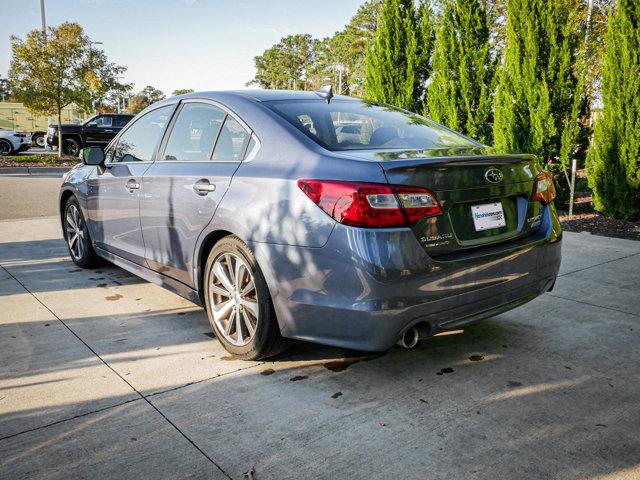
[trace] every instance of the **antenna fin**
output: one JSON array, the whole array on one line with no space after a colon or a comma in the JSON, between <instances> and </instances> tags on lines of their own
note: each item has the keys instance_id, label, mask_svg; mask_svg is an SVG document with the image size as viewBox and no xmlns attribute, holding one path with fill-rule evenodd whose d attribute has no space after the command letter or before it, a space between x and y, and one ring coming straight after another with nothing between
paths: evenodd
<instances>
[{"instance_id":1,"label":"antenna fin","mask_svg":"<svg viewBox=\"0 0 640 480\"><path fill-rule=\"evenodd\" d=\"M328 104L329 104L334 95L333 94L331 85L327 85L322 87L314 92L315 93L321 98L325 99Z\"/></svg>"}]
</instances>

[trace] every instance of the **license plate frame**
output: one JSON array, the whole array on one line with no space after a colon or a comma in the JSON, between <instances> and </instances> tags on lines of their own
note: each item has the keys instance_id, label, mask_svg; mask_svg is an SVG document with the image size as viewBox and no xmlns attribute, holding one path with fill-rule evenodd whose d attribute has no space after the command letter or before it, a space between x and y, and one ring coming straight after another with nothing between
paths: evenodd
<instances>
[{"instance_id":1,"label":"license plate frame","mask_svg":"<svg viewBox=\"0 0 640 480\"><path fill-rule=\"evenodd\" d=\"M501 202L494 202L492 203L480 204L471 206L471 212L476 232L484 231L507 226L504 214L504 210Z\"/></svg>"}]
</instances>

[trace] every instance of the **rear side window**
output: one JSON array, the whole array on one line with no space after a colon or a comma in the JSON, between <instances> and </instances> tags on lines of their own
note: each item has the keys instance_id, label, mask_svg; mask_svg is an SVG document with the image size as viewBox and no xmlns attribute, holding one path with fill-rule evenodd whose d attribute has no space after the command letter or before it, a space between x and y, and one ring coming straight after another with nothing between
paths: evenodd
<instances>
[{"instance_id":1,"label":"rear side window","mask_svg":"<svg viewBox=\"0 0 640 480\"><path fill-rule=\"evenodd\" d=\"M121 116L119 116L114 119L114 126L117 127L123 127L134 117Z\"/></svg>"},{"instance_id":2,"label":"rear side window","mask_svg":"<svg viewBox=\"0 0 640 480\"><path fill-rule=\"evenodd\" d=\"M135 121L120 137L114 151L113 162L150 161L173 111L174 105L169 105L151 111Z\"/></svg>"},{"instance_id":3,"label":"rear side window","mask_svg":"<svg viewBox=\"0 0 640 480\"><path fill-rule=\"evenodd\" d=\"M170 161L206 161L210 159L214 144L226 113L215 106L199 103L186 103L181 109L172 130L162 159Z\"/></svg>"},{"instance_id":4,"label":"rear side window","mask_svg":"<svg viewBox=\"0 0 640 480\"><path fill-rule=\"evenodd\" d=\"M227 116L216 143L212 159L215 161L242 161L248 143L250 139L250 135L240 124L237 120L230 116Z\"/></svg>"},{"instance_id":5,"label":"rear side window","mask_svg":"<svg viewBox=\"0 0 640 480\"><path fill-rule=\"evenodd\" d=\"M429 149L478 146L476 143L421 116L389 106L363 101L354 101L334 100L328 104L321 99L315 100L291 100L263 102L271 109L320 145L330 150L409 149Z\"/></svg>"}]
</instances>

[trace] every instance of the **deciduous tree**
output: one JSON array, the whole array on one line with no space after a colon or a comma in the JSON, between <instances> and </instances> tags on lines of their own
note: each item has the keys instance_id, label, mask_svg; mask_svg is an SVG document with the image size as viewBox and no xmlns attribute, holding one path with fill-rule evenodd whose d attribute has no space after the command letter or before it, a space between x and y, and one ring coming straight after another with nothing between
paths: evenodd
<instances>
[{"instance_id":1,"label":"deciduous tree","mask_svg":"<svg viewBox=\"0 0 640 480\"><path fill-rule=\"evenodd\" d=\"M2 78L0 75L0 100L3 101L8 101L11 99L11 95L12 91L11 82L6 78Z\"/></svg>"},{"instance_id":2,"label":"deciduous tree","mask_svg":"<svg viewBox=\"0 0 640 480\"><path fill-rule=\"evenodd\" d=\"M12 56L9 77L13 87L13 95L34 113L56 115L58 127L60 131L62 109L72 103L84 110L91 110L93 106L115 92L126 91L128 85L121 84L117 78L127 69L109 62L103 51L93 48L90 38L85 35L81 26L76 23L64 23L56 27L49 27L46 35L38 29L30 31L24 40L15 36L11 37ZM59 155L62 155L62 136L59 134Z\"/></svg>"},{"instance_id":3,"label":"deciduous tree","mask_svg":"<svg viewBox=\"0 0 640 480\"><path fill-rule=\"evenodd\" d=\"M190 93L192 93L195 91L192 89L177 89L172 92L172 96L177 96Z\"/></svg>"},{"instance_id":4,"label":"deciduous tree","mask_svg":"<svg viewBox=\"0 0 640 480\"><path fill-rule=\"evenodd\" d=\"M255 57L254 62L257 70L254 79L248 84L256 84L264 88L279 88L304 89L307 76L312 69L316 56L319 41L308 34L296 34L282 38L279 43L266 50L263 54Z\"/></svg>"},{"instance_id":5,"label":"deciduous tree","mask_svg":"<svg viewBox=\"0 0 640 480\"><path fill-rule=\"evenodd\" d=\"M148 106L165 98L164 93L152 86L147 86L138 93L132 97L129 101L128 109L130 113L136 114L143 110Z\"/></svg>"}]
</instances>

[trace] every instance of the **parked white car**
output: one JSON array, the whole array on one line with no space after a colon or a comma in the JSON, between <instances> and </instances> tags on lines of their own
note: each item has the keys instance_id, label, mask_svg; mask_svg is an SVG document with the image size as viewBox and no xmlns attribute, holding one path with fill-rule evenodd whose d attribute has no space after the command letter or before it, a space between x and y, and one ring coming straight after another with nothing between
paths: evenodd
<instances>
[{"instance_id":1,"label":"parked white car","mask_svg":"<svg viewBox=\"0 0 640 480\"><path fill-rule=\"evenodd\" d=\"M28 149L31 145L31 137L26 134L10 130L4 130L0 129L0 156L12 155Z\"/></svg>"}]
</instances>

